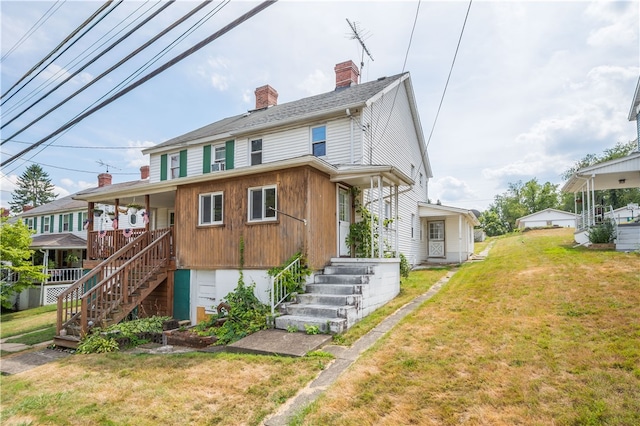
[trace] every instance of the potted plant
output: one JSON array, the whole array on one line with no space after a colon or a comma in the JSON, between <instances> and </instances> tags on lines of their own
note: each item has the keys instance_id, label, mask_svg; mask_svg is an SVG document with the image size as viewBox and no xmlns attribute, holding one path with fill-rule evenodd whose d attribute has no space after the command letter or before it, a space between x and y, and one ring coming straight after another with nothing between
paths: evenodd
<instances>
[{"instance_id":1,"label":"potted plant","mask_svg":"<svg viewBox=\"0 0 640 426\"><path fill-rule=\"evenodd\" d=\"M139 210L143 209L143 206L139 204L133 203L127 205L128 211L131 214L136 214L138 211Z\"/></svg>"},{"instance_id":2,"label":"potted plant","mask_svg":"<svg viewBox=\"0 0 640 426\"><path fill-rule=\"evenodd\" d=\"M111 220L113 220L116 216L117 213L114 211L111 211L107 212L108 215Z\"/></svg>"},{"instance_id":3,"label":"potted plant","mask_svg":"<svg viewBox=\"0 0 640 426\"><path fill-rule=\"evenodd\" d=\"M94 208L93 211L94 216L97 217L98 217L102 215L104 211L103 210L98 208Z\"/></svg>"}]
</instances>

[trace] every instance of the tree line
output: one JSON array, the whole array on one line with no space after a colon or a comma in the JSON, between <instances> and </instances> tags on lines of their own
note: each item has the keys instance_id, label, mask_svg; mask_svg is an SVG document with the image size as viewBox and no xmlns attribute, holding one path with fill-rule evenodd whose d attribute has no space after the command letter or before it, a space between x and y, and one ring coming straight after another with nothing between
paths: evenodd
<instances>
[{"instance_id":1,"label":"tree line","mask_svg":"<svg viewBox=\"0 0 640 426\"><path fill-rule=\"evenodd\" d=\"M488 236L502 235L516 229L515 223L518 218L549 208L575 213L574 194L560 192L559 185L548 182L541 184L534 178L526 182L519 181L508 185L508 189L503 193L495 196L494 201L481 215L479 219ZM626 143L619 142L612 148L604 150L601 155L591 154L587 155L560 175L566 181L579 169L626 156L637 150L637 141L630 141ZM595 191L595 198L598 204L605 206L611 206L615 209L622 207L634 202L640 203L640 188L626 188Z\"/></svg>"}]
</instances>

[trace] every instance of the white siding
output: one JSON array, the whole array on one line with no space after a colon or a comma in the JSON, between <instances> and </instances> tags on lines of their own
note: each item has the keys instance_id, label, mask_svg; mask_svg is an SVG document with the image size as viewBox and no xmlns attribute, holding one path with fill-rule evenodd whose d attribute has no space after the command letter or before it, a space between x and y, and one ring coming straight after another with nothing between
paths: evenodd
<instances>
[{"instance_id":1,"label":"white siding","mask_svg":"<svg viewBox=\"0 0 640 426\"><path fill-rule=\"evenodd\" d=\"M160 174L161 154L154 154L150 156L150 174L149 179L151 183L160 182Z\"/></svg>"},{"instance_id":2,"label":"white siding","mask_svg":"<svg viewBox=\"0 0 640 426\"><path fill-rule=\"evenodd\" d=\"M190 147L187 152L187 176L194 176L203 174L203 145L199 145L194 147Z\"/></svg>"}]
</instances>

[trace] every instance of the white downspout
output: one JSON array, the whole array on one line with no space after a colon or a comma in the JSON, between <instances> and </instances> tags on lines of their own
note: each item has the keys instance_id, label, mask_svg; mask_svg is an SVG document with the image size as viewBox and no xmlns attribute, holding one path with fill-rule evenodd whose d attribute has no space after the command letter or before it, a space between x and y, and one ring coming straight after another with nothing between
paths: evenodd
<instances>
[{"instance_id":1,"label":"white downspout","mask_svg":"<svg viewBox=\"0 0 640 426\"><path fill-rule=\"evenodd\" d=\"M459 242L458 252L459 258L459 262L457 263L461 264L462 262L462 215L457 216L459 217L459 238L458 236Z\"/></svg>"},{"instance_id":2,"label":"white downspout","mask_svg":"<svg viewBox=\"0 0 640 426\"><path fill-rule=\"evenodd\" d=\"M39 249L40 252L43 253L43 272L44 274L48 274L48 250L44 251L46 250ZM41 282L41 284L40 291L41 289L40 298L40 306L44 306L44 284L47 278L43 278Z\"/></svg>"},{"instance_id":3,"label":"white downspout","mask_svg":"<svg viewBox=\"0 0 640 426\"><path fill-rule=\"evenodd\" d=\"M378 245L379 243L378 255L379 259L384 257L383 252L383 227L381 222L383 219L383 211L384 197L382 185L381 176L377 177L378 192L379 196L378 201L378 230L379 228L378 237Z\"/></svg>"}]
</instances>

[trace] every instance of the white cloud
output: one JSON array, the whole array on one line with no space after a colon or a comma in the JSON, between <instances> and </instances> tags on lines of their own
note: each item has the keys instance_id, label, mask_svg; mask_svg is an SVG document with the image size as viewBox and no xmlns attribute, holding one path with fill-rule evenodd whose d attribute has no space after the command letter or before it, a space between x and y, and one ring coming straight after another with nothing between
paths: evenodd
<instances>
[{"instance_id":1,"label":"white cloud","mask_svg":"<svg viewBox=\"0 0 640 426\"><path fill-rule=\"evenodd\" d=\"M330 86L334 75L328 76L320 70L316 69L310 74L299 84L295 87L311 95L314 95L320 93L325 90L327 86Z\"/></svg>"},{"instance_id":2,"label":"white cloud","mask_svg":"<svg viewBox=\"0 0 640 426\"><path fill-rule=\"evenodd\" d=\"M208 80L212 87L220 91L224 91L228 89L230 80L228 76L230 75L229 69L231 64L230 60L224 57L209 57L203 65L199 65L196 69L196 74L205 79Z\"/></svg>"},{"instance_id":3,"label":"white cloud","mask_svg":"<svg viewBox=\"0 0 640 426\"><path fill-rule=\"evenodd\" d=\"M9 203L12 199L12 195L11 195L17 186L17 181L19 176L16 174L6 175L0 171L0 207L9 208Z\"/></svg>"},{"instance_id":4,"label":"white cloud","mask_svg":"<svg viewBox=\"0 0 640 426\"><path fill-rule=\"evenodd\" d=\"M619 45L625 45L630 41L637 40L638 34L637 30L638 26L637 2L602 2L597 1L591 3L585 11L586 15L604 23L604 26L595 29L590 32L587 42L590 46L599 47L603 47ZM635 13L631 9L636 8Z\"/></svg>"},{"instance_id":5,"label":"white cloud","mask_svg":"<svg viewBox=\"0 0 640 426\"><path fill-rule=\"evenodd\" d=\"M475 194L474 193L465 181L459 179L452 176L447 176L440 178L429 180L429 197L434 204L438 199L444 204L450 204L460 200L469 200L475 198Z\"/></svg>"},{"instance_id":6,"label":"white cloud","mask_svg":"<svg viewBox=\"0 0 640 426\"><path fill-rule=\"evenodd\" d=\"M153 141L128 141L127 144L130 148L120 153L124 160L127 167L134 167L139 168L145 165L149 165L149 155L142 155L141 149L151 147L156 145Z\"/></svg>"}]
</instances>

